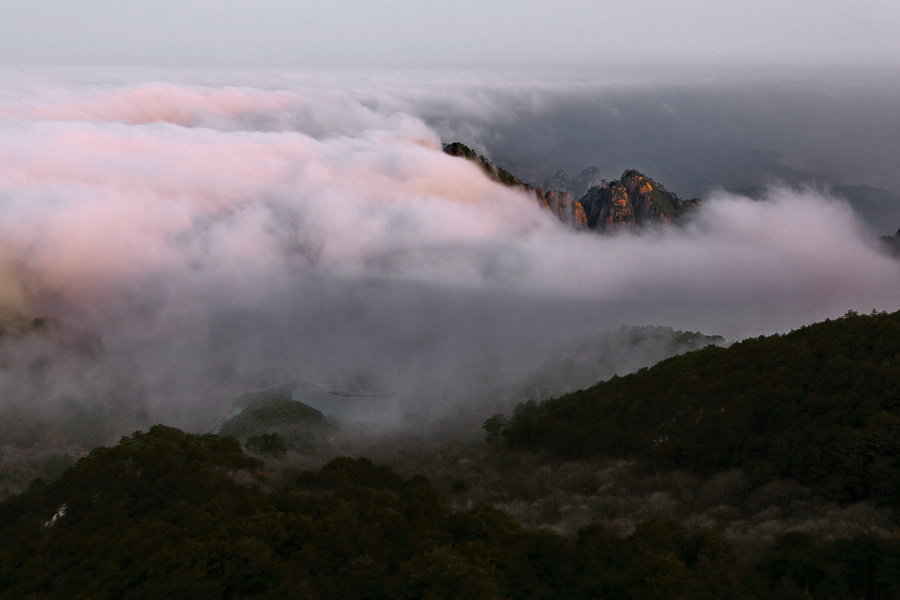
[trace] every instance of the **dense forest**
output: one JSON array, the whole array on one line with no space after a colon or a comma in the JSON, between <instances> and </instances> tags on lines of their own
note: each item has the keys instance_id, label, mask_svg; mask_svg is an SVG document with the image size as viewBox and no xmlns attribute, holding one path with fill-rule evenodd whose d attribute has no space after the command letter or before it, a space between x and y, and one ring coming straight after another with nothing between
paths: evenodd
<instances>
[{"instance_id":1,"label":"dense forest","mask_svg":"<svg viewBox=\"0 0 900 600\"><path fill-rule=\"evenodd\" d=\"M27 492L0 503L0 532L2 536L0 590L3 598L117 599L142 598L636 598L646 599L801 598L896 598L900 592L900 539L866 535L823 543L801 533L782 536L750 569L736 570L732 548L720 534L708 530L690 531L670 520L652 519L622 539L595 525L583 528L573 540L542 529L526 530L502 512L485 505L454 511L424 476L404 478L365 459L335 458L317 471L301 471L280 487L269 486L259 460L245 454L233 437L187 434L173 428L157 426L125 438L115 447L97 449L54 482L36 481Z\"/></svg>"},{"instance_id":2,"label":"dense forest","mask_svg":"<svg viewBox=\"0 0 900 600\"><path fill-rule=\"evenodd\" d=\"M896 524L900 479L900 312L847 315L785 334L745 340L725 348L710 346L548 401L521 403L510 416L496 415L485 421L486 441L423 432L365 441L341 434L339 426L315 410L276 392L239 399L240 411L222 423L218 434L193 434L161 425L122 438L117 445L95 449L51 480L36 479L26 491L0 502L0 597L37 599L172 598L435 598L832 599L843 598L885 600L900 597L900 538Z\"/></svg>"},{"instance_id":3,"label":"dense forest","mask_svg":"<svg viewBox=\"0 0 900 600\"><path fill-rule=\"evenodd\" d=\"M786 477L810 486L817 494L843 502L874 498L898 506L900 500L900 312L859 315L854 313L785 334L748 339L726 348L711 347L668 359L631 375L616 377L584 390L540 403L532 401L518 405L509 419L496 414L484 424L490 436L516 448L543 449L568 458L603 456L639 457L706 475L738 467L755 483Z\"/></svg>"}]
</instances>

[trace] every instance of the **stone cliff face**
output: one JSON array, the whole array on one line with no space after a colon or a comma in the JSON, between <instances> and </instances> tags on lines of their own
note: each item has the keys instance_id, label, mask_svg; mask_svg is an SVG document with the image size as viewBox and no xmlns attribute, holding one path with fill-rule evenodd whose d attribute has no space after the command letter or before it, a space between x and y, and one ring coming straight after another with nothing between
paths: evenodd
<instances>
[{"instance_id":1,"label":"stone cliff face","mask_svg":"<svg viewBox=\"0 0 900 600\"><path fill-rule=\"evenodd\" d=\"M590 189L579 201L584 207L590 229L610 229L625 226L639 226L655 223L675 223L685 211L699 204L698 200L683 201L665 188L636 170L626 170L619 179Z\"/></svg>"},{"instance_id":2,"label":"stone cliff face","mask_svg":"<svg viewBox=\"0 0 900 600\"><path fill-rule=\"evenodd\" d=\"M554 175L543 182L543 189L556 190L574 195L572 191L572 182L569 176L565 171L560 169Z\"/></svg>"},{"instance_id":3,"label":"stone cliff face","mask_svg":"<svg viewBox=\"0 0 900 600\"><path fill-rule=\"evenodd\" d=\"M608 184L591 188L584 197L579 200L585 211L587 217L588 229L608 229L623 226L633 225L635 221L633 205L629 200L626 188L618 181L614 181Z\"/></svg>"},{"instance_id":4,"label":"stone cliff face","mask_svg":"<svg viewBox=\"0 0 900 600\"><path fill-rule=\"evenodd\" d=\"M576 229L587 229L587 219L583 205L575 200L571 193L560 191L550 191L545 194L547 206L551 212L559 218L565 224Z\"/></svg>"},{"instance_id":5,"label":"stone cliff face","mask_svg":"<svg viewBox=\"0 0 900 600\"><path fill-rule=\"evenodd\" d=\"M587 221L583 208L572 195L563 191L552 191L547 193L541 188L526 183L484 157L479 155L466 145L458 142L443 145L444 152L452 156L464 158L476 163L489 178L503 185L521 189L532 194L540 206L550 211L566 224L577 229L585 229Z\"/></svg>"},{"instance_id":6,"label":"stone cliff face","mask_svg":"<svg viewBox=\"0 0 900 600\"><path fill-rule=\"evenodd\" d=\"M548 191L524 182L463 144L457 142L443 146L447 154L468 159L478 164L488 177L501 184L522 189L533 194L538 204L551 212L564 223L575 229L590 229L604 231L625 227L643 226L655 223L673 223L689 208L698 204L699 200L683 201L660 185L636 170L626 170L619 179L608 183L600 177L600 172L594 167L584 170L572 181L562 169L545 181ZM576 202L571 190L586 190Z\"/></svg>"}]
</instances>

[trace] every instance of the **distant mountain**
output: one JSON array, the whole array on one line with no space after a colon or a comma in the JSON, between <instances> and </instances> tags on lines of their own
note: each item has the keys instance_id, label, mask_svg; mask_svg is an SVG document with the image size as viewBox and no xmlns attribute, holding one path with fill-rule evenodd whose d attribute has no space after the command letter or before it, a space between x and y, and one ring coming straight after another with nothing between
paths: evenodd
<instances>
[{"instance_id":1,"label":"distant mountain","mask_svg":"<svg viewBox=\"0 0 900 600\"><path fill-rule=\"evenodd\" d=\"M626 170L618 180L606 182L595 167L584 170L573 181L562 169L544 182L548 190L524 182L505 169L492 162L461 143L455 142L444 146L444 151L448 154L468 159L478 164L487 176L501 184L522 189L533 194L541 206L549 210L563 222L576 229L587 229L605 231L619 228L676 222L682 214L699 203L699 199L685 201L650 178L633 169ZM573 192L580 194L576 202Z\"/></svg>"},{"instance_id":2,"label":"distant mountain","mask_svg":"<svg viewBox=\"0 0 900 600\"><path fill-rule=\"evenodd\" d=\"M574 228L602 231L661 223L677 223L682 216L701 203L699 198L684 200L651 178L634 169L626 169L618 180L606 181L595 166L585 169L574 179L563 170L559 170L551 177L544 179L541 186L529 184L502 167L482 156L462 143L455 142L444 146L444 151L448 154L468 159L479 165L488 177L501 184L522 189L533 194L541 206L555 214L561 221ZM888 190L869 186L837 186L830 189L832 194L847 201L857 214L882 236L900 223L900 196ZM735 193L756 199L765 197L766 188L757 186L730 190ZM882 238L895 253L900 243L896 236Z\"/></svg>"},{"instance_id":3,"label":"distant mountain","mask_svg":"<svg viewBox=\"0 0 900 600\"><path fill-rule=\"evenodd\" d=\"M582 171L572 180L564 170L558 170L552 177L545 180L543 184L543 189L562 191L571 194L576 198L580 198L585 195L590 188L607 183L597 168L592 166Z\"/></svg>"}]
</instances>

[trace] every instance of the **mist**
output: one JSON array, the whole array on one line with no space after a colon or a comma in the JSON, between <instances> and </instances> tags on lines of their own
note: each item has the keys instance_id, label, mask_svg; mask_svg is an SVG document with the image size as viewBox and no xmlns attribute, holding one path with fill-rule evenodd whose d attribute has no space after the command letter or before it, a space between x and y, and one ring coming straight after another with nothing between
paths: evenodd
<instances>
[{"instance_id":1,"label":"mist","mask_svg":"<svg viewBox=\"0 0 900 600\"><path fill-rule=\"evenodd\" d=\"M735 338L784 331L847 312L900 309L900 264L878 245L876 229L829 189L834 185L869 185L900 189L892 163L898 152L897 86L826 80L816 87L776 80L766 86L713 78L700 87L619 74L596 78L522 75L336 73L8 69L0 93L0 308L8 320L44 318L53 335L0 337L4 373L0 393L4 405L52 409L68 398L133 403L152 417L202 429L234 395L298 378L336 387L388 390L398 395L407 414L448 412L474 396L478 387L512 381L576 338L624 325L661 325ZM605 235L568 230L526 194L491 182L473 163L443 154L441 143L459 140L473 145L527 179L595 165L611 179L624 167L636 167L682 195L704 195L704 202L684 226ZM796 125L796 111L812 97L823 106ZM763 97L740 100L749 85ZM754 200L733 190L757 187Z\"/></svg>"}]
</instances>

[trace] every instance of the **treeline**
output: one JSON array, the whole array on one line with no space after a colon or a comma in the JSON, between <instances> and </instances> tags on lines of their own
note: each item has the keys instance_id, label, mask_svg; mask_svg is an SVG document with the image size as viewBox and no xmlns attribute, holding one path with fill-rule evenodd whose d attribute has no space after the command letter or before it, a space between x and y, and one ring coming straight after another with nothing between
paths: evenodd
<instances>
[{"instance_id":1,"label":"treeline","mask_svg":"<svg viewBox=\"0 0 900 600\"><path fill-rule=\"evenodd\" d=\"M813 325L786 334L747 339L728 348L710 347L669 359L625 377L616 377L584 390L540 403L521 403L509 418L497 414L484 424L490 438L516 448L543 449L568 459L602 456L646 458L660 467L684 468L705 475L740 467L755 485L781 478L796 479L824 497L844 502L873 499L900 506L900 312L860 315L850 312L842 318Z\"/></svg>"},{"instance_id":2,"label":"treeline","mask_svg":"<svg viewBox=\"0 0 900 600\"><path fill-rule=\"evenodd\" d=\"M645 521L627 538L617 538L596 524L582 529L574 540L543 530L526 530L501 511L482 505L453 511L424 477L404 478L365 459L336 458L316 472L300 472L287 484L270 490L257 460L244 454L236 440L213 435L193 435L158 425L128 437L114 447L95 450L52 483L36 482L27 492L0 503L0 594L4 599L257 598L512 598L721 599L784 598L869 598L877 600L900 597L900 539L865 536L821 544L799 534L786 535L752 566L738 571L731 546L718 532L688 530L670 520Z\"/></svg>"},{"instance_id":3,"label":"treeline","mask_svg":"<svg viewBox=\"0 0 900 600\"><path fill-rule=\"evenodd\" d=\"M288 440L294 447L310 447L324 436L335 431L338 427L319 411L301 402L293 400L290 393L270 393L260 395L247 402L240 413L224 422L219 430L220 435L231 437L243 442L251 438L268 435L270 440L281 438Z\"/></svg>"}]
</instances>

